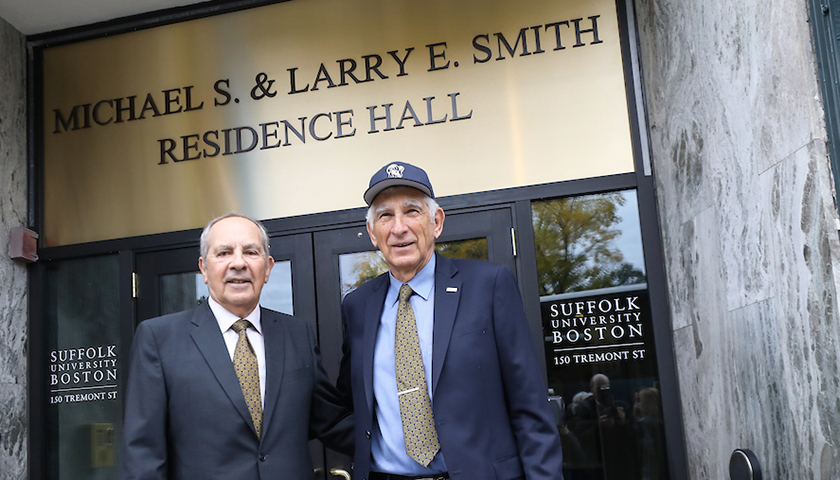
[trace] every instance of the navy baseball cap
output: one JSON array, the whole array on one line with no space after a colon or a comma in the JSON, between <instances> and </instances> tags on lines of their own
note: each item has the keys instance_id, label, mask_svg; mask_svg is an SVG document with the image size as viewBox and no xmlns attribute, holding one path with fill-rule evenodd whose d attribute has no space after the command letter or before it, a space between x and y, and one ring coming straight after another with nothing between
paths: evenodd
<instances>
[{"instance_id":1,"label":"navy baseball cap","mask_svg":"<svg viewBox=\"0 0 840 480\"><path fill-rule=\"evenodd\" d=\"M430 197L434 198L433 190L426 172L422 169L407 163L399 162L393 162L383 167L372 176L370 182L369 187L364 194L364 199L367 204L371 205L375 197L383 190L389 187L396 186L406 186L418 189Z\"/></svg>"}]
</instances>

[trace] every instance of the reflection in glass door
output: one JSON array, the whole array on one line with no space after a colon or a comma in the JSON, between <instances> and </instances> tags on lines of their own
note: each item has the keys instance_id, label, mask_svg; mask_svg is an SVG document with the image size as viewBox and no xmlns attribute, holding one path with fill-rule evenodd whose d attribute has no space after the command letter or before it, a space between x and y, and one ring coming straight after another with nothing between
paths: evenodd
<instances>
[{"instance_id":1,"label":"reflection in glass door","mask_svg":"<svg viewBox=\"0 0 840 480\"><path fill-rule=\"evenodd\" d=\"M663 480L667 478L666 455L650 304L635 191L628 191L536 201L531 204L549 387L558 405L558 423L564 450L564 475L567 480L587 479L610 480Z\"/></svg>"}]
</instances>

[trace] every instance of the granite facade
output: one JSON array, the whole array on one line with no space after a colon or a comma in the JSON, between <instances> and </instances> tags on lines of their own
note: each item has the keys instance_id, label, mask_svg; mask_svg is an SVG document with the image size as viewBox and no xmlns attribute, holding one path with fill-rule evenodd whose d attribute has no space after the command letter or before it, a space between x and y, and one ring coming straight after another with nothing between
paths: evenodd
<instances>
[{"instance_id":1,"label":"granite facade","mask_svg":"<svg viewBox=\"0 0 840 480\"><path fill-rule=\"evenodd\" d=\"M28 312L27 269L25 265L10 260L8 253L9 232L11 227L26 226L27 186L26 137L25 37L0 18L0 91L0 180L0 270L0 276L3 280L0 290L0 413L0 479L7 480L28 478L27 464L28 454L28 426L27 395L28 370L27 365Z\"/></svg>"},{"instance_id":2,"label":"granite facade","mask_svg":"<svg viewBox=\"0 0 840 480\"><path fill-rule=\"evenodd\" d=\"M785 0L774 2L744 1L636 0L636 10L665 263L671 299L671 313L690 479L729 479L728 466L732 450L745 447L755 452L767 479L840 479L840 381L836 370L840 356L840 330L837 307L840 254L836 205L807 2Z\"/></svg>"}]
</instances>

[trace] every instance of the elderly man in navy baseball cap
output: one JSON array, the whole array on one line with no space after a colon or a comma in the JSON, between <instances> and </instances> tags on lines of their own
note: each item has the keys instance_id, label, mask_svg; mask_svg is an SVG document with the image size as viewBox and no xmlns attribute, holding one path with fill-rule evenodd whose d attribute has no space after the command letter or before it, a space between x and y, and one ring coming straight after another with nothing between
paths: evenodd
<instances>
[{"instance_id":1,"label":"elderly man in navy baseball cap","mask_svg":"<svg viewBox=\"0 0 840 480\"><path fill-rule=\"evenodd\" d=\"M367 228L373 245L380 250L394 276L401 281L407 282L427 264L433 256L435 239L441 234L445 215L434 199L434 192L427 174L423 169L407 163L395 162L385 166L373 175L364 197L369 206L367 217Z\"/></svg>"},{"instance_id":2,"label":"elderly man in navy baseball cap","mask_svg":"<svg viewBox=\"0 0 840 480\"><path fill-rule=\"evenodd\" d=\"M374 174L364 195L368 208L367 228L372 244L380 250L390 271L368 281L345 297L342 308L345 340L338 385L347 402L352 402L355 419L354 477L373 480L495 479L562 480L562 454L558 432L550 410L544 381L514 275L508 267L480 260L449 259L435 253L435 240L441 235L445 215L435 200L431 183L424 169L402 162L389 163Z\"/></svg>"}]
</instances>

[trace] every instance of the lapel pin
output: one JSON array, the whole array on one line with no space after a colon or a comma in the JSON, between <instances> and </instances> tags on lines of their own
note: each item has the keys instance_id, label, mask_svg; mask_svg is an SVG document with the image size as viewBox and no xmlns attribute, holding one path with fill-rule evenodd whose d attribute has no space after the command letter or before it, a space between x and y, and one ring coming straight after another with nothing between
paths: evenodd
<instances>
[{"instance_id":1,"label":"lapel pin","mask_svg":"<svg viewBox=\"0 0 840 480\"><path fill-rule=\"evenodd\" d=\"M447 293L456 293L458 290L458 288L456 287L447 287L446 290Z\"/></svg>"}]
</instances>

